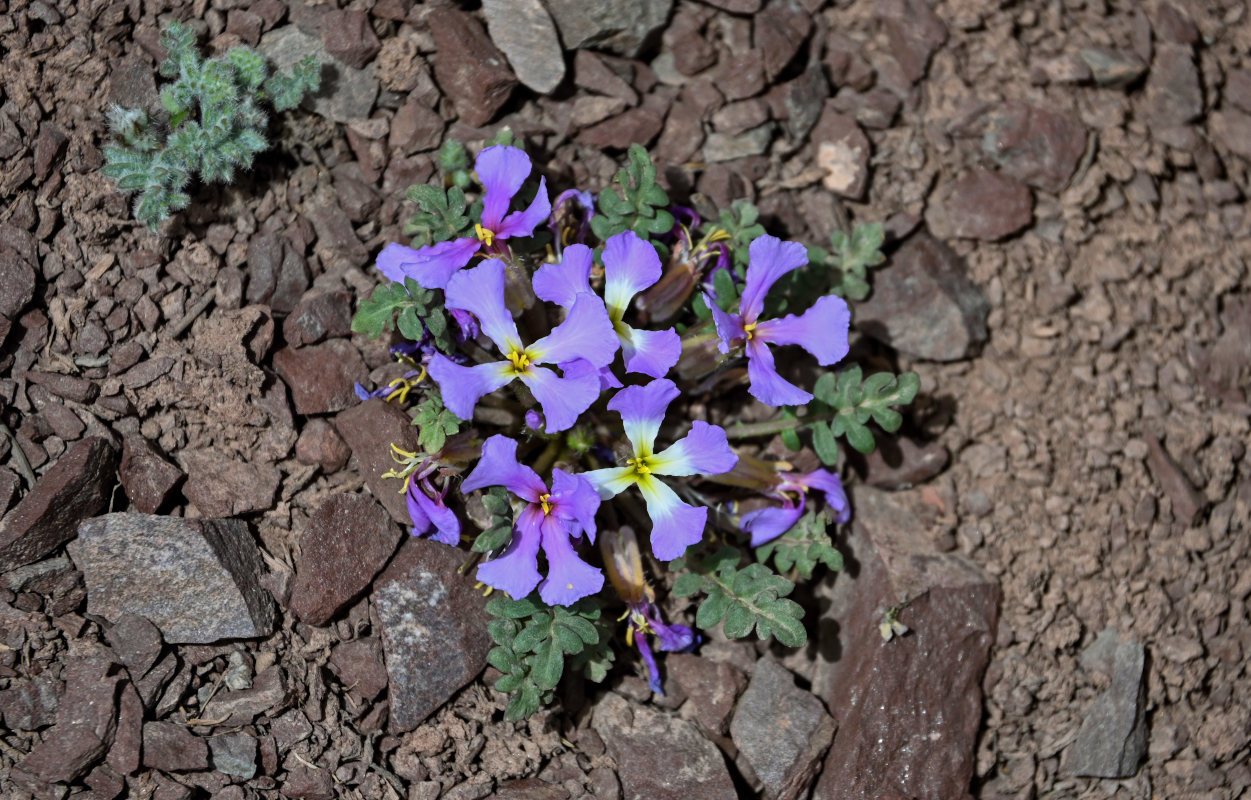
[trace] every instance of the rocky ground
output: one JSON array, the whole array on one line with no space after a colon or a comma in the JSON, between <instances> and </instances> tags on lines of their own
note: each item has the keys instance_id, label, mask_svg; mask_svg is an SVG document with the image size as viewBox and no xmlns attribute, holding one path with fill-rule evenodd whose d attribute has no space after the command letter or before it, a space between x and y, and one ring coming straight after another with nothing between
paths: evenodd
<instances>
[{"instance_id":1,"label":"rocky ground","mask_svg":"<svg viewBox=\"0 0 1251 800\"><path fill-rule=\"evenodd\" d=\"M1251 29L1243 2L970 2L966 0L646 0L636 3L486 0L477 8L409 2L0 0L0 507L0 793L7 797L435 798L710 797L1243 797L1251 783L1249 702L1251 305L1246 194L1251 182ZM358 404L351 383L389 377L386 345L349 334L354 304L378 282L371 261L411 212L402 191L435 175L434 150L449 136L476 147L505 125L522 137L552 187L603 188L631 142L648 144L675 199L722 206L741 196L759 205L771 232L816 244L853 222L884 221L890 257L854 314L862 363L919 371L924 386L901 435L848 469L857 521L839 537L850 567L809 593L814 645L801 653L720 641L666 660L666 696L654 696L626 658L604 687L567 685L555 707L522 724L503 722L504 699L484 679L483 605L451 550L406 537L402 500L382 478L388 443L414 437L404 412L380 401ZM274 148L231 188L206 187L160 237L143 231L100 170L107 105L155 105L160 21L185 18L214 51L247 42L285 66L309 51L330 65L324 93L304 109L274 120ZM883 644L877 625L892 604L911 633Z\"/></svg>"}]
</instances>

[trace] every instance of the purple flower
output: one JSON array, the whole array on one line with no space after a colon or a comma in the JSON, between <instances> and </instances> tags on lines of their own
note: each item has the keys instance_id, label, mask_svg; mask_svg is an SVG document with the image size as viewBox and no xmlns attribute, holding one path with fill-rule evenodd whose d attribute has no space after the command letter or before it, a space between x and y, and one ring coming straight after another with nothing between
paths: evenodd
<instances>
[{"instance_id":1,"label":"purple flower","mask_svg":"<svg viewBox=\"0 0 1251 800\"><path fill-rule=\"evenodd\" d=\"M850 506L839 475L823 469L818 469L804 475L786 472L778 473L779 482L766 494L784 503L781 507L763 508L743 515L739 524L743 531L751 535L751 547L757 547L775 539L790 530L803 514L807 494L810 489L816 489L823 493L827 507L833 512L835 522L841 524L850 520Z\"/></svg>"},{"instance_id":2,"label":"purple flower","mask_svg":"<svg viewBox=\"0 0 1251 800\"><path fill-rule=\"evenodd\" d=\"M597 368L609 364L619 346L603 303L594 294L582 293L573 303L566 319L545 337L527 347L521 341L517 327L505 303L505 265L497 259L488 259L475 268L460 271L450 279L445 290L447 306L471 312L478 320L484 333L507 358L498 362L461 367L439 353L433 356L428 366L430 374L440 387L445 406L460 418L470 420L479 398L519 378L531 391L543 410L548 434L569 429L600 394L599 378L594 371L586 370L562 377L538 364L564 364L581 358Z\"/></svg>"},{"instance_id":3,"label":"purple flower","mask_svg":"<svg viewBox=\"0 0 1251 800\"><path fill-rule=\"evenodd\" d=\"M444 493L437 492L430 483L428 477L411 476L408 481L406 496L408 512L413 523L413 535L422 536L434 529L434 533L430 536L431 540L454 546L460 542L460 522L454 511L448 508L443 501Z\"/></svg>"},{"instance_id":4,"label":"purple flower","mask_svg":"<svg viewBox=\"0 0 1251 800\"><path fill-rule=\"evenodd\" d=\"M673 490L655 476L664 475L681 477L699 474L720 474L732 469L738 458L729 447L725 430L698 420L693 423L691 432L661 453L654 453L654 443L667 407L680 393L673 381L659 378L646 385L628 387L618 392L607 406L621 415L626 435L633 447L634 456L627 461L627 466L602 469L586 473L586 477L595 485L602 498L609 499L632 485L637 485L644 498L653 526L651 542L654 555L663 562L680 557L688 546L702 539L708 508L691 506L681 501Z\"/></svg>"},{"instance_id":5,"label":"purple flower","mask_svg":"<svg viewBox=\"0 0 1251 800\"><path fill-rule=\"evenodd\" d=\"M699 638L690 627L676 624L671 625L664 623L655 604L647 601L636 604L630 604L628 610L627 645L632 641L637 647L649 673L649 688L656 694L663 695L662 678L651 649L646 640L646 634L655 635L660 644L660 649L665 652L690 652L699 644Z\"/></svg>"},{"instance_id":6,"label":"purple flower","mask_svg":"<svg viewBox=\"0 0 1251 800\"><path fill-rule=\"evenodd\" d=\"M806 250L802 245L766 235L753 240L749 249L749 263L739 313L726 313L709 301L723 353L740 344L745 345L751 394L763 403L771 406L807 404L813 396L782 378L776 371L773 355L767 344L798 345L813 355L822 366L833 365L847 354L850 312L844 300L834 295L822 296L801 317L791 314L779 319L761 321L759 317L763 309L765 296L776 281L789 272L807 264Z\"/></svg>"},{"instance_id":7,"label":"purple flower","mask_svg":"<svg viewBox=\"0 0 1251 800\"><path fill-rule=\"evenodd\" d=\"M519 464L516 457L517 441L495 434L484 443L481 460L462 485L462 493L490 486L502 486L528 503L516 518L513 538L503 554L479 566L476 574L479 580L518 599L525 597L538 585L541 598L550 605L569 605L600 590L603 584L603 573L579 558L570 541L585 532L593 543L596 531L595 516L601 501L593 486L583 477L554 468L550 492L532 468ZM539 573L537 555L540 547L545 554L548 567L546 579Z\"/></svg>"},{"instance_id":8,"label":"purple flower","mask_svg":"<svg viewBox=\"0 0 1251 800\"><path fill-rule=\"evenodd\" d=\"M453 274L465 267L476 253L484 246L490 254L504 252L495 241L532 235L535 228L547 218L551 209L544 178L540 178L538 193L527 209L507 214L511 202L532 170L530 158L519 148L501 145L484 148L479 154L474 165L485 190L481 222L475 226L476 237L460 238L415 249L395 243L390 244L378 255L377 266L391 281L402 282L405 277L411 277L425 289L443 289Z\"/></svg>"},{"instance_id":9,"label":"purple flower","mask_svg":"<svg viewBox=\"0 0 1251 800\"><path fill-rule=\"evenodd\" d=\"M658 378L663 377L677 362L681 354L681 339L673 328L659 331L636 329L622 321L627 309L635 295L659 281L662 273L659 257L654 247L630 230L608 238L602 255L605 272L604 302L621 346L626 370ZM535 293L541 299L566 307L579 293L590 292L589 277L592 264L592 250L582 245L572 245L567 249L560 264L546 264L535 273L533 284Z\"/></svg>"}]
</instances>

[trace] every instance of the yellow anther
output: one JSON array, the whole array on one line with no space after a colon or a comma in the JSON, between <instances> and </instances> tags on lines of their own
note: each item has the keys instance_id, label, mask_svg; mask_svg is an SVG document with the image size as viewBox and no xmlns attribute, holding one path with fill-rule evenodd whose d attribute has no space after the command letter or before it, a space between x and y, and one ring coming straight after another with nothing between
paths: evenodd
<instances>
[{"instance_id":1,"label":"yellow anther","mask_svg":"<svg viewBox=\"0 0 1251 800\"><path fill-rule=\"evenodd\" d=\"M749 341L754 338L754 331L757 327L757 323L751 323L743 326L744 331L746 335L746 339Z\"/></svg>"},{"instance_id":2,"label":"yellow anther","mask_svg":"<svg viewBox=\"0 0 1251 800\"><path fill-rule=\"evenodd\" d=\"M718 228L711 232L706 238L706 242L710 244L722 241L727 241L733 239L727 229Z\"/></svg>"},{"instance_id":3,"label":"yellow anther","mask_svg":"<svg viewBox=\"0 0 1251 800\"><path fill-rule=\"evenodd\" d=\"M525 373L529 368L531 361L527 353L521 350L514 350L508 354L508 359L512 365L514 373L519 374Z\"/></svg>"},{"instance_id":4,"label":"yellow anther","mask_svg":"<svg viewBox=\"0 0 1251 800\"><path fill-rule=\"evenodd\" d=\"M495 235L493 231L484 227L480 223L475 225L475 231L478 239L482 241L488 247L492 245Z\"/></svg>"},{"instance_id":5,"label":"yellow anther","mask_svg":"<svg viewBox=\"0 0 1251 800\"><path fill-rule=\"evenodd\" d=\"M413 386L410 382L402 378L396 378L387 385L397 388L386 396L385 400L388 402L398 397L402 403L407 401L407 395Z\"/></svg>"},{"instance_id":6,"label":"yellow anther","mask_svg":"<svg viewBox=\"0 0 1251 800\"><path fill-rule=\"evenodd\" d=\"M637 474L642 475L647 475L651 473L648 457L640 456L634 458L628 459L627 463L632 470Z\"/></svg>"},{"instance_id":7,"label":"yellow anther","mask_svg":"<svg viewBox=\"0 0 1251 800\"><path fill-rule=\"evenodd\" d=\"M545 515L550 514L553 506L550 493L540 494L539 501Z\"/></svg>"},{"instance_id":8,"label":"yellow anther","mask_svg":"<svg viewBox=\"0 0 1251 800\"><path fill-rule=\"evenodd\" d=\"M416 459L417 457L415 452L406 451L398 447L395 443L391 443L390 446L393 454L392 456L395 461L403 463L404 459Z\"/></svg>"}]
</instances>

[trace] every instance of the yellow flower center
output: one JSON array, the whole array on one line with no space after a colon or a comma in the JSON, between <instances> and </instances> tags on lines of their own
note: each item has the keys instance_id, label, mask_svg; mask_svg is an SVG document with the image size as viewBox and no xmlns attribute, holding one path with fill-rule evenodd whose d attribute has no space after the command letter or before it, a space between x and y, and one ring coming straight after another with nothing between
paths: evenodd
<instances>
[{"instance_id":1,"label":"yellow flower center","mask_svg":"<svg viewBox=\"0 0 1251 800\"><path fill-rule=\"evenodd\" d=\"M531 360L527 353L523 350L512 350L507 357L512 366L512 369L515 375L521 375L528 371L531 364Z\"/></svg>"},{"instance_id":2,"label":"yellow flower center","mask_svg":"<svg viewBox=\"0 0 1251 800\"><path fill-rule=\"evenodd\" d=\"M649 458L644 456L640 456L626 460L628 465L637 475L651 475L651 468L649 462Z\"/></svg>"},{"instance_id":3,"label":"yellow flower center","mask_svg":"<svg viewBox=\"0 0 1251 800\"><path fill-rule=\"evenodd\" d=\"M477 238L484 243L488 247L492 245L495 235L493 231L484 227L480 223L475 225L475 230Z\"/></svg>"},{"instance_id":4,"label":"yellow flower center","mask_svg":"<svg viewBox=\"0 0 1251 800\"><path fill-rule=\"evenodd\" d=\"M550 499L551 497L550 493L540 494L539 501L545 515L550 514L553 505Z\"/></svg>"},{"instance_id":5,"label":"yellow flower center","mask_svg":"<svg viewBox=\"0 0 1251 800\"><path fill-rule=\"evenodd\" d=\"M757 326L757 323L750 323L743 326L744 331L746 335L746 339L749 341L754 338L754 331Z\"/></svg>"}]
</instances>

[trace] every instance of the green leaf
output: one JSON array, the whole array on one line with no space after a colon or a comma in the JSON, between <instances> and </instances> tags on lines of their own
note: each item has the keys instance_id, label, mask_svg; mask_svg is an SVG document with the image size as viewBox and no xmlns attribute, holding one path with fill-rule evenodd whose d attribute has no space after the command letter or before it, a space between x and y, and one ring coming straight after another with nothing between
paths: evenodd
<instances>
[{"instance_id":1,"label":"green leaf","mask_svg":"<svg viewBox=\"0 0 1251 800\"><path fill-rule=\"evenodd\" d=\"M810 509L790 530L755 550L756 558L763 563L772 559L774 565L780 572L788 572L793 569L805 580L811 579L818 565L823 564L833 571L843 567L843 556L835 549L828 533L831 522L828 510L815 511Z\"/></svg>"},{"instance_id":2,"label":"green leaf","mask_svg":"<svg viewBox=\"0 0 1251 800\"><path fill-rule=\"evenodd\" d=\"M532 669L532 673L535 684L541 689L555 689L564 671L564 655L554 641L546 641L536 650Z\"/></svg>"},{"instance_id":3,"label":"green leaf","mask_svg":"<svg viewBox=\"0 0 1251 800\"><path fill-rule=\"evenodd\" d=\"M739 569L742 554L736 548L726 547L690 567L692 572L701 578L701 589L707 596L696 611L696 624L706 629L722 621L726 637L741 638L754 630L763 639L775 635L784 645L796 647L806 642L806 633L801 621L803 610L797 603L786 598L795 585L758 562Z\"/></svg>"},{"instance_id":4,"label":"green leaf","mask_svg":"<svg viewBox=\"0 0 1251 800\"><path fill-rule=\"evenodd\" d=\"M499 550L505 547L511 539L512 530L510 525L498 525L490 527L483 531L476 537L471 549L475 552L487 553Z\"/></svg>"},{"instance_id":5,"label":"green leaf","mask_svg":"<svg viewBox=\"0 0 1251 800\"><path fill-rule=\"evenodd\" d=\"M632 144L627 155L627 165L617 173L612 186L599 195L597 211L591 222L592 230L602 241L626 230L632 230L645 240L654 235L666 233L674 226L674 217L665 209L669 202L667 193L655 182L656 170L645 148L638 144Z\"/></svg>"},{"instance_id":6,"label":"green leaf","mask_svg":"<svg viewBox=\"0 0 1251 800\"><path fill-rule=\"evenodd\" d=\"M456 186L446 190L430 185L414 185L407 190L406 197L418 206L418 210L403 228L404 234L412 237L412 246L419 247L459 238L472 227L471 219L466 213L466 199L463 190Z\"/></svg>"},{"instance_id":7,"label":"green leaf","mask_svg":"<svg viewBox=\"0 0 1251 800\"><path fill-rule=\"evenodd\" d=\"M848 424L845 436L849 444L858 451L865 454L872 452L875 446L875 442L872 432L865 426L858 423Z\"/></svg>"},{"instance_id":8,"label":"green leaf","mask_svg":"<svg viewBox=\"0 0 1251 800\"><path fill-rule=\"evenodd\" d=\"M837 439L828 424L818 422L811 426L813 449L821 460L826 466L837 466L839 451Z\"/></svg>"}]
</instances>

